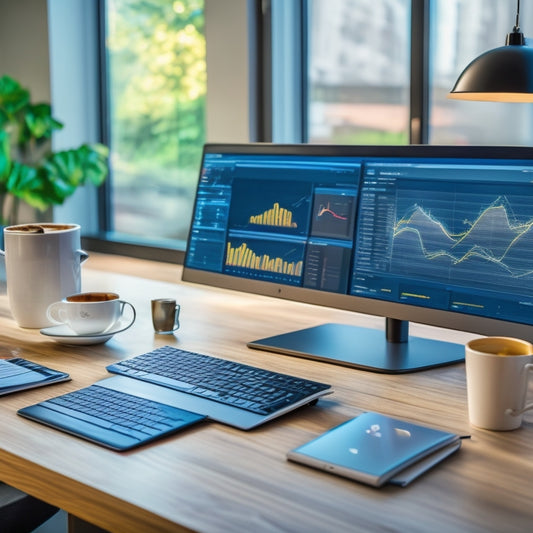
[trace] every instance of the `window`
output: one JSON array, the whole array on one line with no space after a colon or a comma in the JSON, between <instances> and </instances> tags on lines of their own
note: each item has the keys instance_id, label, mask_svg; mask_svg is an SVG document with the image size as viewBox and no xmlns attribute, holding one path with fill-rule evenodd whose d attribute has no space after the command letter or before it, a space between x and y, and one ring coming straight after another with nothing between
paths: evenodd
<instances>
[{"instance_id":1,"label":"window","mask_svg":"<svg viewBox=\"0 0 533 533\"><path fill-rule=\"evenodd\" d=\"M309 99L308 108L308 142L343 144L407 144L409 140L410 33L410 0L308 0L308 33L309 37L308 68Z\"/></svg>"},{"instance_id":2,"label":"window","mask_svg":"<svg viewBox=\"0 0 533 533\"><path fill-rule=\"evenodd\" d=\"M514 25L515 3L508 0L234 0L223 3L219 0L102 0L105 7L105 48L108 143L112 152L104 219L100 226L121 241L153 245L153 236L163 239L162 247L184 249L189 225L202 145L206 139L206 117L209 113L211 138L217 142L265 141L346 144L533 144L532 110L530 105L451 101L446 97L462 69L481 52L501 45ZM248 43L241 39L222 51L220 44L232 41L233 33L245 26L246 15L251 25ZM221 78L207 101L206 39L211 43L209 79ZM235 64L249 82L245 90L231 78ZM525 4L521 10L522 24L533 19L533 5ZM235 110L228 102L236 92L244 106ZM230 130L236 118L242 127L237 140ZM211 14L209 38L203 28L206 14ZM533 36L533 27L523 29L526 37ZM241 52L248 47L249 65ZM243 107L256 110L247 117Z\"/></svg>"},{"instance_id":3,"label":"window","mask_svg":"<svg viewBox=\"0 0 533 533\"><path fill-rule=\"evenodd\" d=\"M431 70L430 83L431 91L429 140L431 144L506 145L532 145L533 139L531 104L472 102L452 100L445 98L459 75L468 63L484 52L504 45L506 36L512 29L515 23L516 2L505 0L432 0L431 5L431 34L430 60ZM521 3L520 19L526 38L533 34L533 24L525 29L525 24L533 20L533 3Z\"/></svg>"},{"instance_id":4,"label":"window","mask_svg":"<svg viewBox=\"0 0 533 533\"><path fill-rule=\"evenodd\" d=\"M506 36L514 27L517 3L506 0L306 0L308 8L308 99L308 141L313 142L358 144L404 144L410 142L428 142L432 144L485 145L531 145L533 141L532 110L530 104L513 104L457 101L448 99L447 95L465 66L484 51L504 45ZM533 20L533 4L522 3L520 17L526 37L531 36L533 27L525 28L527 22ZM424 131L413 139L409 137L409 125L420 112Z\"/></svg>"},{"instance_id":5,"label":"window","mask_svg":"<svg viewBox=\"0 0 533 533\"><path fill-rule=\"evenodd\" d=\"M108 139L111 150L111 174L108 186L107 229L138 241L157 238L166 241L168 246L182 246L187 237L202 147L205 139L206 57L204 26L204 0L108 0L105 4L106 36L105 44L107 75Z\"/></svg>"}]
</instances>

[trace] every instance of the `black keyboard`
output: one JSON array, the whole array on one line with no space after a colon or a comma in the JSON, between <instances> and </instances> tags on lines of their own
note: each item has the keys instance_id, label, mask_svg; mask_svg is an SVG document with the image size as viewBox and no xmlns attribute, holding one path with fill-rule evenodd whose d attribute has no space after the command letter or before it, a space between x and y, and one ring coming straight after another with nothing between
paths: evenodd
<instances>
[{"instance_id":1,"label":"black keyboard","mask_svg":"<svg viewBox=\"0 0 533 533\"><path fill-rule=\"evenodd\" d=\"M268 415L324 390L330 389L329 385L267 370L232 361L166 346L127 360L108 366L107 370L113 373L124 375L218 402L237 407L262 415Z\"/></svg>"},{"instance_id":2,"label":"black keyboard","mask_svg":"<svg viewBox=\"0 0 533 533\"><path fill-rule=\"evenodd\" d=\"M113 448L123 450L146 443L205 419L205 416L112 389L96 384L85 388L65 394L19 410L19 414Z\"/></svg>"}]
</instances>

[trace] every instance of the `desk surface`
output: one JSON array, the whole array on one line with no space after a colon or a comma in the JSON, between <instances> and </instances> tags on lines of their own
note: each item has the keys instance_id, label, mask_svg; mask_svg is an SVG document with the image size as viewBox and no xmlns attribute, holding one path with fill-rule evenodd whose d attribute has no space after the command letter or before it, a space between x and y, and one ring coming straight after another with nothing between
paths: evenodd
<instances>
[{"instance_id":1,"label":"desk surface","mask_svg":"<svg viewBox=\"0 0 533 533\"><path fill-rule=\"evenodd\" d=\"M383 320L309 305L179 282L180 266L93 254L83 268L83 290L114 290L137 307L138 319L134 326L102 345L68 347L53 342L33 330L20 330L11 318L4 289L0 295L0 356L21 356L69 372L73 381L0 397L0 479L60 507L75 516L113 532L218 531L422 531L530 531L533 523L533 509L530 500L533 483L533 415L527 415L521 430L499 433L470 428L467 415L464 364L400 376L376 374L319 362L248 349L246 341L331 321L380 328ZM117 453L17 416L16 409L86 385L107 376L105 365L168 344L331 383L336 393L306 408L247 433L215 423L207 423L131 452ZM459 452L407 488L387 487L376 489L284 460L287 451L367 409L471 436ZM175 337L153 335L150 316L150 298L175 297L182 305L181 328ZM464 343L474 335L448 332L414 324L410 333Z\"/></svg>"}]
</instances>

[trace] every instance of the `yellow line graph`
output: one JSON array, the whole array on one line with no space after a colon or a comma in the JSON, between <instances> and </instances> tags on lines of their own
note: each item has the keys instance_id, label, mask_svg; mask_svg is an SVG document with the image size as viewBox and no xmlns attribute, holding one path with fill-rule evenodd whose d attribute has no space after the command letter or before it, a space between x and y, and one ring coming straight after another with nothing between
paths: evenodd
<instances>
[{"instance_id":1,"label":"yellow line graph","mask_svg":"<svg viewBox=\"0 0 533 533\"><path fill-rule=\"evenodd\" d=\"M533 218L526 222L514 224L510 221L507 210L500 197L493 204L485 209L474 222L470 223L470 227L463 232L455 234L448 231L443 224L419 206L407 217L403 217L395 224L393 238L395 239L403 233L414 233L419 241L421 250L426 259L432 260L445 256L450 258L455 265L462 263L473 257L478 257L490 262L497 264L506 270L515 277L527 276L533 272L531 268L520 270L508 267L505 263L507 257L513 249L527 233L533 230ZM505 221L500 228L495 228L506 232L508 240L496 256L491 248L481 243L472 243L468 249L456 254L455 250L469 239L472 234L478 230L488 215L492 215L493 219ZM429 251L426 247L419 230L415 227L409 227L417 213L425 216L427 220L439 227L442 235L449 243L449 248L441 248ZM483 235L487 232L482 229L479 234Z\"/></svg>"}]
</instances>

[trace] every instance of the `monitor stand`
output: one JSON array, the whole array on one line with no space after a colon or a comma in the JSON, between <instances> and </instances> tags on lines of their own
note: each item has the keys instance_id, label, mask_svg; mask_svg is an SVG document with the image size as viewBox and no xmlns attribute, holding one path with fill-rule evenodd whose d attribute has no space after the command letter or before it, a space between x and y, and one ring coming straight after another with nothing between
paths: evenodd
<instances>
[{"instance_id":1,"label":"monitor stand","mask_svg":"<svg viewBox=\"0 0 533 533\"><path fill-rule=\"evenodd\" d=\"M342 324L330 323L258 340L247 343L247 347L332 363L382 373L407 373L457 363L464 361L464 346L460 344L409 336L408 331L409 322L386 318L386 331L365 328Z\"/></svg>"}]
</instances>

